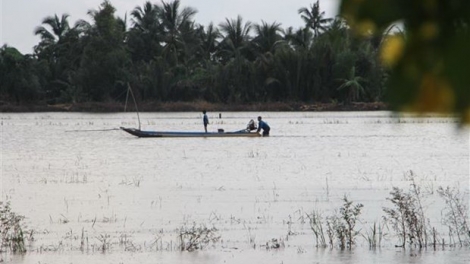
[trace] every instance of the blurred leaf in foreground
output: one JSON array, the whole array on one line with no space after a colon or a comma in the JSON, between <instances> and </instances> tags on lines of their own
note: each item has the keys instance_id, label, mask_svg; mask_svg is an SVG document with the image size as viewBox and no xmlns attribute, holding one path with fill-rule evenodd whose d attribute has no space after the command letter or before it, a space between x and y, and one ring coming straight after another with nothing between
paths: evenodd
<instances>
[{"instance_id":1,"label":"blurred leaf in foreground","mask_svg":"<svg viewBox=\"0 0 470 264\"><path fill-rule=\"evenodd\" d=\"M340 10L341 16L345 17L356 33L368 36L373 35L382 35L380 58L382 62L391 72L387 87L387 100L395 110L402 111L452 113L461 114L463 122L470 123L470 0L342 0ZM390 30L391 26L399 24L396 30Z\"/></svg>"}]
</instances>

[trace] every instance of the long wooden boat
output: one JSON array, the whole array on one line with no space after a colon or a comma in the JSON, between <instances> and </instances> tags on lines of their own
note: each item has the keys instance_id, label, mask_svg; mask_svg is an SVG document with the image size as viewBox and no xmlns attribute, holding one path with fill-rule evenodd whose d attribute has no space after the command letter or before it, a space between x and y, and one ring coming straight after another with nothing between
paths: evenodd
<instances>
[{"instance_id":1,"label":"long wooden boat","mask_svg":"<svg viewBox=\"0 0 470 264\"><path fill-rule=\"evenodd\" d=\"M161 131L145 131L133 128L129 128L121 127L121 129L130 134L135 136L144 138L151 137L260 137L261 135L256 132L250 132L246 130L243 130L231 132L222 132L224 131L218 132L183 132Z\"/></svg>"}]
</instances>

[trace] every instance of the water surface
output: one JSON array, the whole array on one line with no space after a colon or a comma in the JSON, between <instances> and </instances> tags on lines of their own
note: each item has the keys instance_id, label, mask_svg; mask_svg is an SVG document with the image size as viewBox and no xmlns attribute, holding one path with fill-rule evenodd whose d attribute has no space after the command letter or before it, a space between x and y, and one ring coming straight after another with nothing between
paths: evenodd
<instances>
[{"instance_id":1,"label":"water surface","mask_svg":"<svg viewBox=\"0 0 470 264\"><path fill-rule=\"evenodd\" d=\"M2 200L11 202L14 211L27 217L28 227L34 230L34 240L29 246L29 252L21 256L3 255L3 259L15 263L169 263L426 263L434 262L463 263L470 261L470 250L450 248L420 251L394 248L398 241L392 229L384 231L387 235L380 249L370 250L365 239L358 235L354 250L318 249L306 215L316 210L326 217L334 214L342 204L342 199L346 194L352 202L364 204L358 229L367 230L384 216L382 209L393 205L386 199L394 186L408 190L410 185L409 174L413 174L423 193L423 202L430 224L439 230L441 238L448 240L448 229L442 222L441 213L445 206L436 192L438 187L456 187L469 199L469 154L468 131L457 129L456 119L441 117L416 118L408 117L393 118L389 112L278 113L224 112L221 119L218 113L209 113L209 130L235 131L244 128L248 121L261 114L272 128L270 138L161 138L139 139L119 130L119 126L138 127L136 114L127 113L107 114L58 113L0 114L1 130L1 182ZM143 130L203 131L202 113L145 113L140 116ZM192 226L216 227L222 240L198 252L178 252L178 230ZM266 249L266 244L274 239L283 242L280 249ZM109 245L103 254L102 244Z\"/></svg>"}]
</instances>

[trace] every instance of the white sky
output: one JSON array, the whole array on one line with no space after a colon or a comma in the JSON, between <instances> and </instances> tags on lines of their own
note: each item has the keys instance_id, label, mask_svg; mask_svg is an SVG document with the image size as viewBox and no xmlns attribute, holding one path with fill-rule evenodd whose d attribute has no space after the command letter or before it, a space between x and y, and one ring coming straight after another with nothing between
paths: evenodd
<instances>
[{"instance_id":1,"label":"white sky","mask_svg":"<svg viewBox=\"0 0 470 264\"><path fill-rule=\"evenodd\" d=\"M82 19L88 20L87 11L93 9L97 11L103 0L0 0L0 46L6 44L16 48L23 53L32 53L33 48L39 41L39 37L34 35L34 30L45 17L57 14L60 18L65 13L70 15L69 20L70 25L73 26L77 20ZM196 22L205 26L212 22L217 26L227 18L234 19L240 14L245 21L250 21L254 23L259 23L263 20L269 23L276 21L284 28L291 26L297 28L304 25L297 10L302 7L309 7L317 0L180 0L180 8L189 6L195 8L198 12L195 17ZM117 9L116 15L123 17L127 13L130 22L129 13L137 6L143 6L146 0L110 0L111 4ZM339 0L320 0L320 9L326 13L326 17L334 17L337 13ZM161 3L161 0L151 0L150 3ZM165 0L166 3L172 0Z\"/></svg>"}]
</instances>

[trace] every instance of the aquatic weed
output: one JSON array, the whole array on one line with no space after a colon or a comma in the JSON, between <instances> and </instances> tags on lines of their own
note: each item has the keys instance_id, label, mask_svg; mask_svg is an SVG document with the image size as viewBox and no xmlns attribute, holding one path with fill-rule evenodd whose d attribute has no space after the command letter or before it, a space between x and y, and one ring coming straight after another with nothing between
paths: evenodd
<instances>
[{"instance_id":1,"label":"aquatic weed","mask_svg":"<svg viewBox=\"0 0 470 264\"><path fill-rule=\"evenodd\" d=\"M218 231L215 227L209 228L204 225L198 226L194 225L190 228L182 227L179 232L180 250L183 251L193 251L202 249L209 244L218 242L220 240L220 236L218 235Z\"/></svg>"},{"instance_id":2,"label":"aquatic weed","mask_svg":"<svg viewBox=\"0 0 470 264\"><path fill-rule=\"evenodd\" d=\"M454 233L457 237L460 246L466 245L470 245L470 231L469 226L467 222L468 218L467 211L468 213L468 206L465 202L464 196L462 196L457 188L450 188L449 186L444 189L442 186L438 188L437 192L440 196L445 202L447 206L444 210L444 225L447 225L449 227L450 235Z\"/></svg>"},{"instance_id":3,"label":"aquatic weed","mask_svg":"<svg viewBox=\"0 0 470 264\"><path fill-rule=\"evenodd\" d=\"M413 193L408 193L397 187L393 187L393 189L390 193L392 197L386 199L393 203L395 208L388 208L384 207L383 210L386 214L384 217L385 220L391 223L399 238L401 243L399 246L404 248L407 242L410 246L417 245L421 248L426 246L426 237L424 214L416 198Z\"/></svg>"},{"instance_id":4,"label":"aquatic weed","mask_svg":"<svg viewBox=\"0 0 470 264\"><path fill-rule=\"evenodd\" d=\"M388 228L387 227L386 223L380 223L374 222L372 226L367 229L366 228L365 234L361 234L366 240L369 244L369 248L376 248L381 247L382 240L388 235L384 232L384 228Z\"/></svg>"},{"instance_id":5,"label":"aquatic weed","mask_svg":"<svg viewBox=\"0 0 470 264\"><path fill-rule=\"evenodd\" d=\"M363 205L359 203L354 206L352 200L351 202L345 194L342 200L344 201L343 206L331 216L326 217L326 233L328 237L328 243L333 248L337 240L340 249L351 249L355 242L355 237L361 233L355 230L356 222L358 221ZM321 213L314 212L307 216L310 221L310 227L316 237L317 247L324 247L327 245L324 233Z\"/></svg>"},{"instance_id":6,"label":"aquatic weed","mask_svg":"<svg viewBox=\"0 0 470 264\"><path fill-rule=\"evenodd\" d=\"M25 243L25 236L23 232L23 226L22 222L25 217L17 214L11 211L10 202L4 203L0 202L0 239L0 252L6 250L10 250L13 252L26 252ZM30 236L32 240L32 231Z\"/></svg>"},{"instance_id":7,"label":"aquatic weed","mask_svg":"<svg viewBox=\"0 0 470 264\"><path fill-rule=\"evenodd\" d=\"M310 228L313 232L315 236L316 242L316 246L319 247L325 247L327 246L323 229L322 217L321 213L317 211L314 211L310 214L306 214L309 219Z\"/></svg>"}]
</instances>

